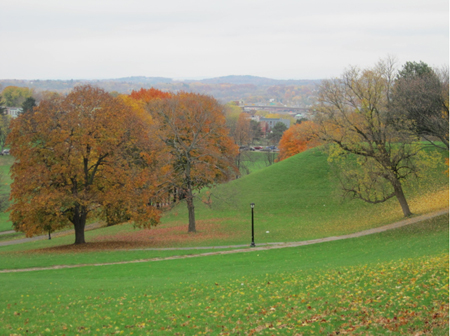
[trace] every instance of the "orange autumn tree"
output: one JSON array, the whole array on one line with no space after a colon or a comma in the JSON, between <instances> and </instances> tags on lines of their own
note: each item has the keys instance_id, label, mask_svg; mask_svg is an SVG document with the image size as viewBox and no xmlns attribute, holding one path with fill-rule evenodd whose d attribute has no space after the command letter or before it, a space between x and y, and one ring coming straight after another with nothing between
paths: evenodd
<instances>
[{"instance_id":1,"label":"orange autumn tree","mask_svg":"<svg viewBox=\"0 0 450 336\"><path fill-rule=\"evenodd\" d=\"M133 98L134 100L141 101L147 103L155 99L161 99L168 98L172 95L170 93L159 90L154 88L146 89L141 88L138 92L133 90L129 97Z\"/></svg>"},{"instance_id":2,"label":"orange autumn tree","mask_svg":"<svg viewBox=\"0 0 450 336\"><path fill-rule=\"evenodd\" d=\"M320 143L316 136L314 135L318 125L311 121L305 121L300 124L295 124L288 129L284 132L279 144L279 148L280 152L277 161L281 161L292 156L302 152L310 148L317 147Z\"/></svg>"},{"instance_id":3,"label":"orange autumn tree","mask_svg":"<svg viewBox=\"0 0 450 336\"><path fill-rule=\"evenodd\" d=\"M75 230L75 244L85 244L84 229L88 218L101 218L112 224L132 219L137 227L148 227L157 223L160 215L158 210L148 205L148 200L155 194L158 168L156 164L154 144L148 140L148 122L135 113L135 111L118 98L114 98L103 90L89 86L76 87L66 98L59 97L42 101L38 107L13 121L8 141L11 147L11 153L16 159L11 169L12 175L10 217L17 231L23 231L29 236L73 225Z\"/></svg>"},{"instance_id":4,"label":"orange autumn tree","mask_svg":"<svg viewBox=\"0 0 450 336\"><path fill-rule=\"evenodd\" d=\"M147 108L155 120L153 131L165 145L165 150L159 154L167 153L168 163L170 170L168 177L168 186L180 188L183 192L186 200L189 216L188 232L196 232L194 200L195 194L201 189L230 179L231 175L238 173L233 163L238 151L238 147L228 135L223 107L213 97L192 93L180 92L165 99L154 99L148 103Z\"/></svg>"}]
</instances>

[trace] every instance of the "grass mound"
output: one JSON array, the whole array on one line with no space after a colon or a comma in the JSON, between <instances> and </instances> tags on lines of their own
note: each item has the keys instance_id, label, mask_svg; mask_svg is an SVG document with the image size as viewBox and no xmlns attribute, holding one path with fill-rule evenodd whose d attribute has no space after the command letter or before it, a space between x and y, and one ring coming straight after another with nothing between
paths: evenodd
<instances>
[{"instance_id":1,"label":"grass mound","mask_svg":"<svg viewBox=\"0 0 450 336\"><path fill-rule=\"evenodd\" d=\"M330 236L347 234L383 225L403 219L403 215L396 198L384 203L375 205L358 200L353 201L345 200L340 197L338 185L331 174L325 154L318 149L312 149L266 168L258 171L199 195L196 200L196 216L202 232L202 221L217 221L217 225L208 237L194 241L192 239L180 240L169 238L164 241L165 246L200 246L248 243L250 235L250 203L255 203L255 233L257 242L279 242L307 240ZM448 183L443 164L438 169L429 172L425 179L406 187L406 193L413 213L418 215L448 207ZM176 227L187 231L187 212L184 202L165 215L159 228ZM131 227L122 226L125 232ZM116 232L117 237L122 233Z\"/></svg>"}]
</instances>

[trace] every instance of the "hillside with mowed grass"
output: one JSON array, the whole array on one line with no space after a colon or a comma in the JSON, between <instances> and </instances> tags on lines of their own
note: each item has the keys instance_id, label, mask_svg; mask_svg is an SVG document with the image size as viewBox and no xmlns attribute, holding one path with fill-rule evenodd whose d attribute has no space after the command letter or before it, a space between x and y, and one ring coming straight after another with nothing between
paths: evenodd
<instances>
[{"instance_id":1,"label":"hillside with mowed grass","mask_svg":"<svg viewBox=\"0 0 450 336\"><path fill-rule=\"evenodd\" d=\"M238 244L249 244L251 237L251 214L250 203L255 203L255 239L257 243L300 241L346 234L384 225L403 219L402 212L396 198L380 204L369 204L359 200L346 200L341 197L338 183L331 174L325 153L317 148L302 153L268 167L256 170L250 174L202 193L196 199L197 234L187 234L188 218L186 206L184 201L163 215L162 222L157 226L147 230L134 229L132 224L124 224L86 232L87 245L84 249L150 248L194 246L216 246ZM439 167L427 173L421 180L406 187L406 195L414 214L419 215L448 207L448 177L445 172L446 166L443 159ZM66 236L46 241L27 243L28 249L49 248L73 243L73 234L69 232ZM253 164L261 166L262 153L253 153L259 155ZM0 249L11 251L22 248L11 246Z\"/></svg>"},{"instance_id":2,"label":"hillside with mowed grass","mask_svg":"<svg viewBox=\"0 0 450 336\"><path fill-rule=\"evenodd\" d=\"M394 222L404 217L396 198L380 204L369 204L359 200L345 200L341 197L338 183L331 174L326 155L319 149L312 149L228 183L201 194L196 199L197 234L187 234L188 215L185 204L181 203L163 217L162 223L156 229L139 231L126 226L111 230L110 234L95 237L95 241L105 241L117 239L125 233L131 239L139 240L151 238L153 246L170 246L240 244L249 242L251 213L250 203L255 203L255 238L257 242L275 242L298 241L350 233ZM406 187L406 194L414 214L421 214L448 207L448 177L444 172L446 167L442 159L442 164L433 171L429 171L424 178ZM115 229L122 231L114 234Z\"/></svg>"}]
</instances>

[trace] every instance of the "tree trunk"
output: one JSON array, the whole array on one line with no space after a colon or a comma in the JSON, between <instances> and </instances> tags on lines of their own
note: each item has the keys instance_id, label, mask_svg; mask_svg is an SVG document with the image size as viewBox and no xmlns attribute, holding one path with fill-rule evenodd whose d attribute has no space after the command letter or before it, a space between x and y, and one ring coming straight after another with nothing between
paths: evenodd
<instances>
[{"instance_id":1,"label":"tree trunk","mask_svg":"<svg viewBox=\"0 0 450 336\"><path fill-rule=\"evenodd\" d=\"M186 193L185 195L188 209L189 217L189 221L188 232L196 232L195 221L194 199L193 198L192 188L191 173L190 175L191 170L190 157L188 157L188 158L185 170Z\"/></svg>"},{"instance_id":2,"label":"tree trunk","mask_svg":"<svg viewBox=\"0 0 450 336\"><path fill-rule=\"evenodd\" d=\"M74 212L73 222L75 231L75 240L74 244L82 244L86 243L85 240L85 227L87 215L87 210L83 207L77 207Z\"/></svg>"},{"instance_id":3,"label":"tree trunk","mask_svg":"<svg viewBox=\"0 0 450 336\"><path fill-rule=\"evenodd\" d=\"M189 217L189 221L188 232L196 232L195 217L194 201L193 198L192 190L189 188L187 191L187 195L186 199L187 203Z\"/></svg>"},{"instance_id":4,"label":"tree trunk","mask_svg":"<svg viewBox=\"0 0 450 336\"><path fill-rule=\"evenodd\" d=\"M411 212L405 196L400 182L398 180L391 184L393 184L395 195L398 200L400 204L405 217L408 217L412 215L412 212Z\"/></svg>"}]
</instances>

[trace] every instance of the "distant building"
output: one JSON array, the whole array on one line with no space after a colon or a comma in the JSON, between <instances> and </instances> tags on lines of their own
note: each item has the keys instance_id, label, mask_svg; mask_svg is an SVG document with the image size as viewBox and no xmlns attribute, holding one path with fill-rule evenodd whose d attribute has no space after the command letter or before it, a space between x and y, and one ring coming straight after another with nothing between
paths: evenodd
<instances>
[{"instance_id":1,"label":"distant building","mask_svg":"<svg viewBox=\"0 0 450 336\"><path fill-rule=\"evenodd\" d=\"M311 116L307 116L309 115L305 113L304 114L302 113L300 114L296 114L294 117L296 121L301 120L299 121L303 121L311 119Z\"/></svg>"},{"instance_id":2,"label":"distant building","mask_svg":"<svg viewBox=\"0 0 450 336\"><path fill-rule=\"evenodd\" d=\"M287 128L291 127L290 126L290 120L286 119L278 118L260 118L260 121L261 129L264 135L268 132L270 132L276 124L280 122L286 125Z\"/></svg>"},{"instance_id":3,"label":"distant building","mask_svg":"<svg viewBox=\"0 0 450 336\"><path fill-rule=\"evenodd\" d=\"M16 118L20 114L24 111L23 110L21 107L7 107L6 110L6 114L11 116L11 118Z\"/></svg>"},{"instance_id":4,"label":"distant building","mask_svg":"<svg viewBox=\"0 0 450 336\"><path fill-rule=\"evenodd\" d=\"M253 120L257 122L260 122L260 118L262 118L258 115L251 115L251 120Z\"/></svg>"}]
</instances>

